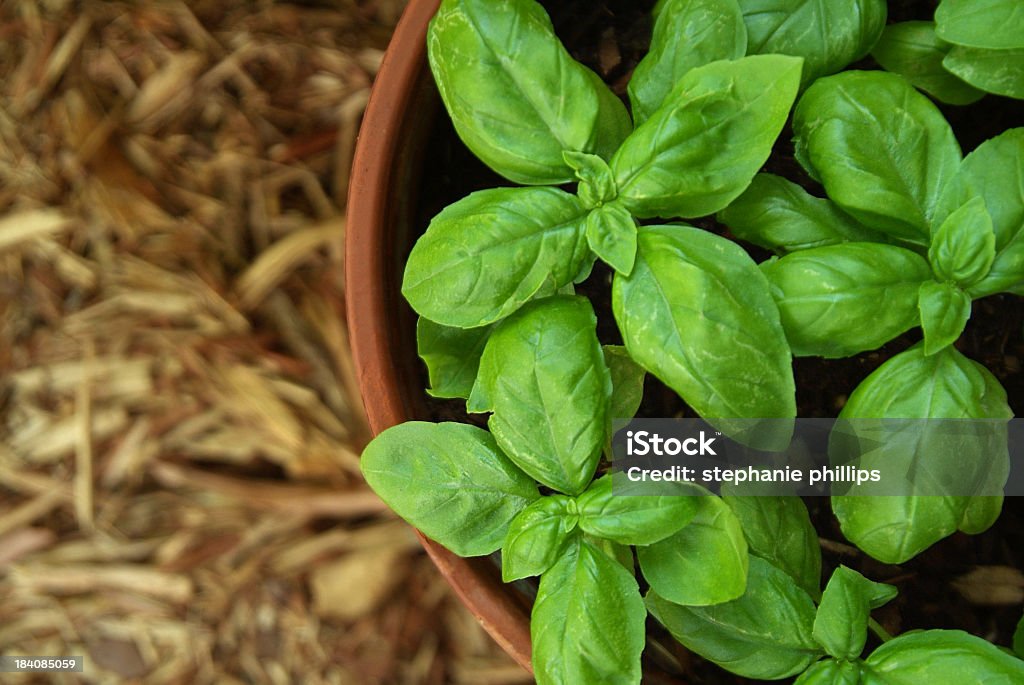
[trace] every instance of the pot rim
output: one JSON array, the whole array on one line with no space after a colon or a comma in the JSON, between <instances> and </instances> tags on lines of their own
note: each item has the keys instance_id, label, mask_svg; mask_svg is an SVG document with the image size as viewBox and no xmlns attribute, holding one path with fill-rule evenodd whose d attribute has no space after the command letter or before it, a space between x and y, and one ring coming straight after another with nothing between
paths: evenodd
<instances>
[{"instance_id":1,"label":"pot rim","mask_svg":"<svg viewBox=\"0 0 1024 685\"><path fill-rule=\"evenodd\" d=\"M410 112L415 85L426 73L426 29L441 0L411 0L399 21L377 74L357 138L348 192L345 244L345 285L346 315L357 379L372 434L411 419L401 397L401 381L389 353L394 347L389 337L388 288L383 287L388 276L386 256L391 243L387 239L390 193L397 158L403 151L401 134L415 113ZM491 567L487 558L463 559L417 532L417 536L435 565L459 598L491 636L517 662L532 674L529 614Z\"/></svg>"}]
</instances>

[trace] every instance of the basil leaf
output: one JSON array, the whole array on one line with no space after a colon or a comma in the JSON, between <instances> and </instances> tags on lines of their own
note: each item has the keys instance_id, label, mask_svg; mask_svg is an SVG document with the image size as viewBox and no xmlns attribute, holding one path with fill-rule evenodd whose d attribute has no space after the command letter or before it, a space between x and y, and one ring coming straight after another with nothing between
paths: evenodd
<instances>
[{"instance_id":1,"label":"basil leaf","mask_svg":"<svg viewBox=\"0 0 1024 685\"><path fill-rule=\"evenodd\" d=\"M995 256L986 276L968 289L972 296L979 297L1013 289L1024 283L1024 192L1021 188L1024 171L1024 128L1015 128L983 143L965 158L957 175L943 194L938 219L944 219L977 197L981 197L992 222L992 229L995 235Z\"/></svg>"},{"instance_id":2,"label":"basil leaf","mask_svg":"<svg viewBox=\"0 0 1024 685\"><path fill-rule=\"evenodd\" d=\"M421 317L417 323L417 341L418 353L427 366L430 386L426 391L432 396L442 398L468 398L476 378L481 354L491 330L490 326L466 329L445 326Z\"/></svg>"},{"instance_id":3,"label":"basil leaf","mask_svg":"<svg viewBox=\"0 0 1024 685\"><path fill-rule=\"evenodd\" d=\"M886 242L885 236L865 227L843 212L830 200L813 197L800 186L784 178L766 173L756 175L747 190L718 214L718 219L729 227L735 237L782 254L809 248L851 241L867 241Z\"/></svg>"},{"instance_id":4,"label":"basil leaf","mask_svg":"<svg viewBox=\"0 0 1024 685\"><path fill-rule=\"evenodd\" d=\"M961 159L959 146L949 125L934 104L915 90L899 75L881 72L850 71L819 80L808 89L796 107L793 122L799 159L810 166L809 171L822 181L830 198L864 224L910 243L926 246L930 222L940 190L957 171Z\"/></svg>"},{"instance_id":5,"label":"basil leaf","mask_svg":"<svg viewBox=\"0 0 1024 685\"><path fill-rule=\"evenodd\" d=\"M583 492L593 477L606 435L611 379L596 332L596 318L588 299L572 296L557 296L531 303L496 327L486 345L481 360L477 383L468 403L469 411L494 411L488 424L497 442L511 459L528 474L548 487L573 495Z\"/></svg>"},{"instance_id":6,"label":"basil leaf","mask_svg":"<svg viewBox=\"0 0 1024 685\"><path fill-rule=\"evenodd\" d=\"M610 156L632 128L625 108L594 73L572 59L553 32L549 18L540 5L532 0L512 0L496 4L488 0L444 0L428 30L428 55L431 68L443 101L460 137L474 154L498 173L515 182L526 184L558 184L570 181L574 174L561 155L565 149Z\"/></svg>"},{"instance_id":7,"label":"basil leaf","mask_svg":"<svg viewBox=\"0 0 1024 685\"><path fill-rule=\"evenodd\" d=\"M713 213L723 208L743 191L768 157L796 96L801 60L791 57L768 55L712 63L690 70L681 80L663 106L625 140L611 160L621 203L636 217L697 217Z\"/></svg>"},{"instance_id":8,"label":"basil leaf","mask_svg":"<svg viewBox=\"0 0 1024 685\"><path fill-rule=\"evenodd\" d=\"M938 34L943 40L960 45L995 49L1024 47L1024 8L1018 0L942 0L934 13Z\"/></svg>"},{"instance_id":9,"label":"basil leaf","mask_svg":"<svg viewBox=\"0 0 1024 685\"><path fill-rule=\"evenodd\" d=\"M821 553L817 535L803 501L797 497L757 496L746 496L739 494L745 490L737 486L723 485L723 499L739 520L750 552L768 561L791 576L801 588L814 598L819 595L821 578Z\"/></svg>"},{"instance_id":10,"label":"basil leaf","mask_svg":"<svg viewBox=\"0 0 1024 685\"><path fill-rule=\"evenodd\" d=\"M815 612L813 601L805 592L795 585L789 576L760 558L752 557L746 592L739 599L707 607L687 607L672 603L651 590L646 599L651 614L668 629L675 638L690 650L732 672L748 678L761 679L780 679L800 673L823 653L811 636Z\"/></svg>"},{"instance_id":11,"label":"basil leaf","mask_svg":"<svg viewBox=\"0 0 1024 685\"><path fill-rule=\"evenodd\" d=\"M644 645L644 623L646 614L637 583L632 574L603 552L582 541L574 542L552 567L542 575L531 618L534 674L539 685L575 685L579 683L601 683L629 685L640 682L641 674L640 655Z\"/></svg>"},{"instance_id":12,"label":"basil leaf","mask_svg":"<svg viewBox=\"0 0 1024 685\"><path fill-rule=\"evenodd\" d=\"M595 549L603 552L631 573L634 573L634 561L632 548L627 545L623 545L606 539L584 534L583 537L584 541Z\"/></svg>"},{"instance_id":13,"label":"basil leaf","mask_svg":"<svg viewBox=\"0 0 1024 685\"><path fill-rule=\"evenodd\" d=\"M1006 394L996 378L981 365L966 358L951 346L927 357L920 344L889 359L871 374L855 389L840 414L840 418L1007 419L1013 415L1006 401ZM955 532L963 521L970 501L967 497L917 496L856 496L860 489L854 485L847 496L832 496L832 506L844 535L871 556L885 563L902 564L939 540ZM948 448L934 443L946 437L924 427L919 430L908 430L905 435L888 435L886 445L862 459L861 467L869 467L868 456L889 464L906 464L908 471L916 464L927 465L932 478L960 482L1005 481L1008 458L1005 429L993 429L968 442L954 463L942 463L936 456L949 453Z\"/></svg>"},{"instance_id":14,"label":"basil leaf","mask_svg":"<svg viewBox=\"0 0 1024 685\"><path fill-rule=\"evenodd\" d=\"M917 296L921 282L932 279L931 269L921 256L902 247L873 243L846 243L798 251L762 265L762 270L770 283L779 308L782 323L794 356L844 357L879 347L918 323Z\"/></svg>"},{"instance_id":15,"label":"basil leaf","mask_svg":"<svg viewBox=\"0 0 1024 685\"><path fill-rule=\"evenodd\" d=\"M805 63L802 82L805 86L819 77L836 72L866 55L878 39L886 23L887 9L885 0L847 0L840 2L833 0L738 0L748 31L748 54L779 53L804 57Z\"/></svg>"},{"instance_id":16,"label":"basil leaf","mask_svg":"<svg viewBox=\"0 0 1024 685\"><path fill-rule=\"evenodd\" d=\"M742 595L746 586L749 557L740 522L725 503L718 497L709 494L693 496L698 508L688 524L671 536L651 545L637 548L638 560L642 571L652 590L668 601L678 604L692 606L712 605L732 600Z\"/></svg>"},{"instance_id":17,"label":"basil leaf","mask_svg":"<svg viewBox=\"0 0 1024 685\"><path fill-rule=\"evenodd\" d=\"M634 417L639 408L643 398L643 390L646 373L628 354L625 347L612 345L603 346L605 361L610 371L613 388L609 412L609 419L630 419Z\"/></svg>"},{"instance_id":18,"label":"basil leaf","mask_svg":"<svg viewBox=\"0 0 1024 685\"><path fill-rule=\"evenodd\" d=\"M648 119L664 102L674 87L690 69L719 60L734 60L746 55L747 39L746 28L736 0L671 0L659 6L648 53L636 67L627 87L635 122L639 125Z\"/></svg>"},{"instance_id":19,"label":"basil leaf","mask_svg":"<svg viewBox=\"0 0 1024 685\"><path fill-rule=\"evenodd\" d=\"M579 525L583 531L592 535L628 545L648 545L664 539L678 531L689 523L697 513L699 496L685 496L678 493L655 496L632 495L627 492L613 492L612 476L606 475L594 482L578 499ZM651 491L648 483L646 488L645 492Z\"/></svg>"},{"instance_id":20,"label":"basil leaf","mask_svg":"<svg viewBox=\"0 0 1024 685\"><path fill-rule=\"evenodd\" d=\"M924 682L933 685L961 685L965 683L1024 683L1024 662L982 639L958 630L928 630L902 635L887 642L874 651L862 665L866 683L880 682L886 685L919 685Z\"/></svg>"},{"instance_id":21,"label":"basil leaf","mask_svg":"<svg viewBox=\"0 0 1024 685\"><path fill-rule=\"evenodd\" d=\"M964 287L974 285L988 274L994 261L996 241L992 221L982 197L975 197L947 217L932 237L928 257L936 276Z\"/></svg>"},{"instance_id":22,"label":"basil leaf","mask_svg":"<svg viewBox=\"0 0 1024 685\"><path fill-rule=\"evenodd\" d=\"M575 503L571 498L558 494L542 497L528 506L511 521L502 548L502 577L505 583L531 576L538 576L545 572L556 562L577 525L579 518L576 513Z\"/></svg>"},{"instance_id":23,"label":"basil leaf","mask_svg":"<svg viewBox=\"0 0 1024 685\"><path fill-rule=\"evenodd\" d=\"M837 661L833 659L827 659L814 664L794 681L794 685L861 685L860 668L857 663L846 661Z\"/></svg>"},{"instance_id":24,"label":"basil leaf","mask_svg":"<svg viewBox=\"0 0 1024 685\"><path fill-rule=\"evenodd\" d=\"M362 473L368 484L397 514L431 538L461 556L477 556L489 554L500 547L510 521L525 507L539 496L535 483L517 468L498 448L490 434L474 426L452 423L407 422L383 431L364 450L360 463Z\"/></svg>"},{"instance_id":25,"label":"basil leaf","mask_svg":"<svg viewBox=\"0 0 1024 685\"><path fill-rule=\"evenodd\" d=\"M965 497L912 496L877 497L845 495L832 497L833 512L839 520L844 536L873 558L888 564L901 564L913 558L938 541L956 532L965 512Z\"/></svg>"},{"instance_id":26,"label":"basil leaf","mask_svg":"<svg viewBox=\"0 0 1024 685\"><path fill-rule=\"evenodd\" d=\"M968 84L986 92L1018 99L1024 99L1024 49L1000 50L978 49L958 46L953 48L943 61L943 66Z\"/></svg>"},{"instance_id":27,"label":"basil leaf","mask_svg":"<svg viewBox=\"0 0 1024 685\"><path fill-rule=\"evenodd\" d=\"M841 565L834 572L826 587L813 624L813 637L832 656L838 659L851 660L858 658L864 649L871 609L885 604L897 595L896 587L871 581L855 571Z\"/></svg>"},{"instance_id":28,"label":"basil leaf","mask_svg":"<svg viewBox=\"0 0 1024 685\"><path fill-rule=\"evenodd\" d=\"M907 21L888 25L871 54L881 66L889 71L901 74L913 85L945 103L957 105L971 104L984 96L983 92L971 86L947 70L943 65L943 60L952 47L936 35L934 23L925 21Z\"/></svg>"},{"instance_id":29,"label":"basil leaf","mask_svg":"<svg viewBox=\"0 0 1024 685\"><path fill-rule=\"evenodd\" d=\"M635 261L637 246L637 226L631 214L617 201L592 210L586 220L586 237L591 250L602 260L614 268L616 272L627 275L631 272Z\"/></svg>"},{"instance_id":30,"label":"basil leaf","mask_svg":"<svg viewBox=\"0 0 1024 685\"><path fill-rule=\"evenodd\" d=\"M958 530L971 535L984 532L994 524L1001 513L1003 501L1003 496L978 496L970 498L963 517L958 526ZM994 472L993 482L997 476L1004 477L998 472Z\"/></svg>"},{"instance_id":31,"label":"basil leaf","mask_svg":"<svg viewBox=\"0 0 1024 685\"><path fill-rule=\"evenodd\" d=\"M677 392L696 412L736 438L778 448L788 444L789 437L776 421L770 422L775 429L754 426L747 420L742 427L728 426L728 418L794 417L796 409L790 352L764 277L744 250L729 240L688 226L644 226L639 233L637 261L630 276L615 275L612 291L612 310L631 357Z\"/></svg>"},{"instance_id":32,"label":"basil leaf","mask_svg":"<svg viewBox=\"0 0 1024 685\"><path fill-rule=\"evenodd\" d=\"M592 208L613 200L617 192L610 168L605 160L598 156L586 153L571 151L567 151L562 154L566 162L573 169L579 183L577 193L585 207Z\"/></svg>"},{"instance_id":33,"label":"basil leaf","mask_svg":"<svg viewBox=\"0 0 1024 685\"><path fill-rule=\"evenodd\" d=\"M940 283L933 281L927 281L920 286L918 303L924 340L924 355L931 355L952 344L960 337L970 316L971 310L971 297L952 283Z\"/></svg>"},{"instance_id":34,"label":"basil leaf","mask_svg":"<svg viewBox=\"0 0 1024 685\"><path fill-rule=\"evenodd\" d=\"M548 295L574 280L589 256L584 229L586 211L577 198L554 188L496 188L473 193L442 210L431 222L426 232L413 247L405 270L402 293L417 313L435 322L454 327L471 328L492 323L510 314L532 298Z\"/></svg>"}]
</instances>

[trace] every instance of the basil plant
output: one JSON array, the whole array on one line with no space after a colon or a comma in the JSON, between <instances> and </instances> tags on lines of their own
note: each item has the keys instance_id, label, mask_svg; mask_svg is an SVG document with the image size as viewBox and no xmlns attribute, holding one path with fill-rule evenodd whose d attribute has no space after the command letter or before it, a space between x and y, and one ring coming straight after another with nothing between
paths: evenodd
<instances>
[{"instance_id":1,"label":"basil plant","mask_svg":"<svg viewBox=\"0 0 1024 685\"><path fill-rule=\"evenodd\" d=\"M957 105L969 104L990 93L1024 100L1024 6L1017 0L942 0L936 9L933 21L911 21L896 23L886 27L872 54L883 67L904 76L914 85L942 102Z\"/></svg>"},{"instance_id":2,"label":"basil plant","mask_svg":"<svg viewBox=\"0 0 1024 685\"><path fill-rule=\"evenodd\" d=\"M754 496L727 488L721 497L688 483L662 483L629 497L604 471L614 420L634 417L648 372L677 393L694 411L737 440L768 450L786 446L791 431L752 427L750 419L796 417L792 353L803 354L775 266L760 267L737 242L685 222L710 215L736 216L755 204L758 190L775 185L807 207L812 219L780 230L806 233L817 218L833 233L782 248L782 252L862 238L889 250L937 293L920 296L923 303L992 286L1003 266L998 233L987 248L961 247L955 226L985 220L965 178L962 202L901 224L898 218L857 217L760 172L801 90L812 102L824 77L868 53L882 32L887 10L882 0L663 0L657 4L650 52L636 68L628 87L629 110L598 76L570 56L535 0L444 0L428 31L428 59L443 102L464 145L512 185L474 192L437 213L408 256L401 291L418 316L417 340L434 396L465 399L467 412L487 414L487 430L466 424L412 421L385 430L365 449L361 464L367 482L396 512L431 538L461 556L499 555L505 581L539 577L532 615L533 668L539 684L639 683L648 614L692 651L741 676L815 683L959 683L964 673L1024 679L1021 662L981 639L956 631L929 631L890 639L869 614L895 596L895 590L841 566L821 590L822 560L816 532L800 498ZM623 345L599 340L595 307L576 291L599 260L611 269L611 311ZM943 345L958 324L936 312L924 364L960 364ZM920 228L936 220L951 225L931 260L957 277L931 277ZM886 643L865 656L869 628ZM998 394L993 387L984 411L998 414Z\"/></svg>"},{"instance_id":3,"label":"basil plant","mask_svg":"<svg viewBox=\"0 0 1024 685\"><path fill-rule=\"evenodd\" d=\"M825 188L828 198L816 198L791 181L763 173L720 217L736 235L782 255L762 265L778 304L790 347L797 356L842 357L877 348L913 327L921 327L924 341L886 361L852 393L839 418L1011 419L1005 391L989 371L954 348L970 316L972 300L997 293L1018 293L1024 286L1024 205L1018 185L1024 166L1024 129L1012 129L988 141L963 158L953 132L939 110L902 77L889 73L851 71L819 80L800 98L793 120L799 162ZM1000 514L1000 497L858 497L854 487L849 496L833 497L833 506L845 536L878 560L900 564L957 530L974 533L987 529ZM1004 431L1001 442L973 441L955 463L931 465L950 479L1005 479L1008 457ZM929 442L893 442L884 453L889 458L928 461Z\"/></svg>"}]
</instances>

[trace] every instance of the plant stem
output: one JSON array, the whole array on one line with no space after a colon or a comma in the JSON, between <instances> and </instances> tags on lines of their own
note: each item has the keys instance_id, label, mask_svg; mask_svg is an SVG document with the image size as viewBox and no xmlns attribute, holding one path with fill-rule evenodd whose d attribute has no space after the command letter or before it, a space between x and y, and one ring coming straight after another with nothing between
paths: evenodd
<instances>
[{"instance_id":1,"label":"plant stem","mask_svg":"<svg viewBox=\"0 0 1024 685\"><path fill-rule=\"evenodd\" d=\"M894 637L886 631L884 627L873 618L869 617L868 623L869 627L883 643L887 642Z\"/></svg>"}]
</instances>

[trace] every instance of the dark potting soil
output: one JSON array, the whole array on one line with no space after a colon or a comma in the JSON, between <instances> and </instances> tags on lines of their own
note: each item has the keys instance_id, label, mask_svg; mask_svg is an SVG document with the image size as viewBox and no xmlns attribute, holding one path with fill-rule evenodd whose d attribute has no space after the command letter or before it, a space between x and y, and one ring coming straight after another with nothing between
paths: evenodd
<instances>
[{"instance_id":1,"label":"dark potting soil","mask_svg":"<svg viewBox=\"0 0 1024 685\"><path fill-rule=\"evenodd\" d=\"M898 598L874 614L893 635L910 629L959 628L1007 647L1021 612L1020 604L989 606L969 602L952 583L978 566L1024 568L1024 502L1019 498L1007 498L999 521L986 533L973 536L957 534L938 543L909 562L897 566L879 563L845 542L826 498L808 498L806 502L823 544L825 581L839 563L857 569L873 580L894 584L901 590ZM574 57L600 74L622 98L632 70L646 52L650 36L649 11L655 0L565 0L544 2L558 33ZM1024 298L999 294L974 302L970 323L956 345L962 353L986 366L1006 388L1014 415L1024 415L1024 338ZM440 209L478 189L512 185L485 167L461 144L443 110L436 119L428 146L416 217L423 229ZM799 417L835 417L842 408L850 392L880 364L922 339L917 328L876 350L840 360L794 359ZM967 108L939 105L956 132L965 154L987 139L1009 128L1024 125L1024 102L990 96ZM668 673L684 673L689 683L748 683L691 654L668 637L664 629L650 619L647 631L660 648L646 650L645 659L661 666L667 675L650 672L644 682L674 682ZM591 299L598 315L598 335L605 344L622 343L610 307L611 270L599 263L590 278L576 289ZM695 416L676 394L648 374L640 417ZM825 193L794 160L790 129L785 129L765 170L796 180L818 197ZM465 414L463 401L429 400L429 409L434 420L453 420L485 425L487 416ZM931 18L936 2L921 0L890 1L889 22ZM729 231L710 217L688 223L727 236ZM755 246L745 245L759 262L769 255ZM869 57L854 66L867 69L879 68Z\"/></svg>"}]
</instances>

